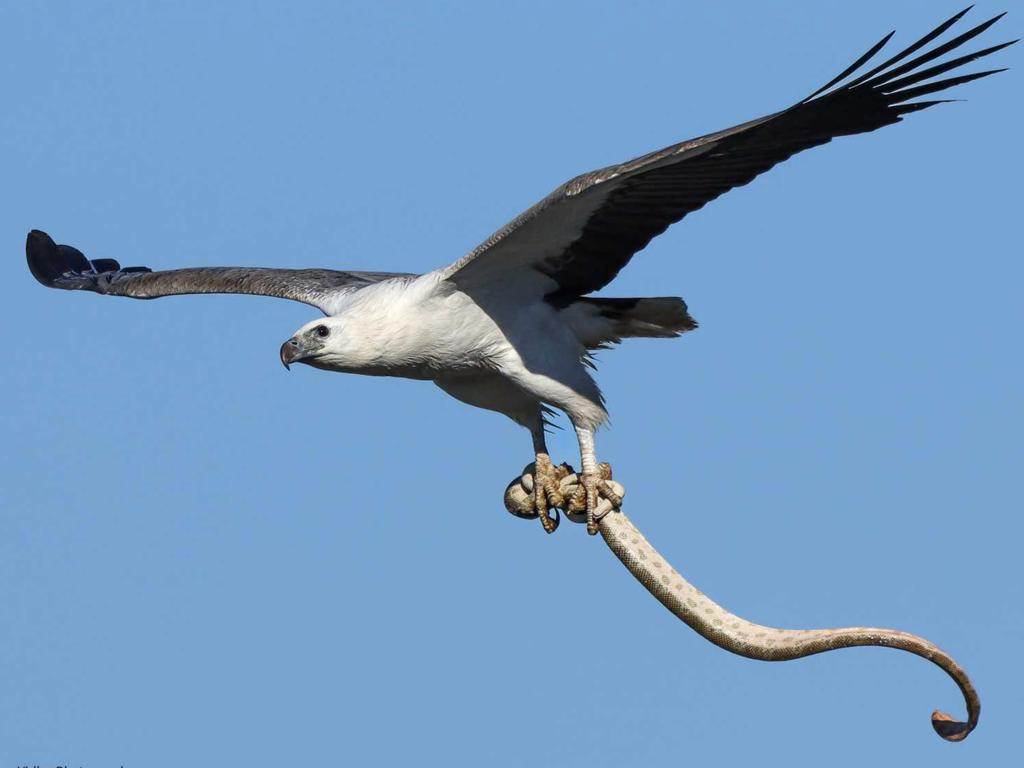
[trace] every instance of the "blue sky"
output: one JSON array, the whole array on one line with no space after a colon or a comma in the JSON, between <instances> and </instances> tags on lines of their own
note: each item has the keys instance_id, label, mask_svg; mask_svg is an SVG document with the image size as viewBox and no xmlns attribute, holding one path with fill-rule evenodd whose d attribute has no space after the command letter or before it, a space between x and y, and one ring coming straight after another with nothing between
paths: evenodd
<instances>
[{"instance_id":1,"label":"blue sky","mask_svg":"<svg viewBox=\"0 0 1024 768\"><path fill-rule=\"evenodd\" d=\"M938 669L910 655L863 648L777 665L738 659L703 642L650 598L599 542L566 525L551 537L502 510L504 484L531 458L529 435L498 416L462 406L428 384L281 369L277 346L315 313L300 304L248 297L186 297L143 303L43 290L22 262L25 232L39 227L93 255L159 268L227 264L423 271L452 261L569 176L785 107L822 84L893 26L904 44L959 8L923 1L764 3L337 3L8 3L0 30L3 209L0 236L10 267L0 289L6 357L0 417L0 765L152 766L303 763L593 766L789 760L791 764L1006 764L1023 712L1021 525L1021 48L1002 52L994 64L1017 69L960 89L967 102L929 110L900 125L805 153L687 219L637 257L605 295L684 295L702 328L678 340L637 340L601 356L599 375L613 418L597 445L628 489L627 510L654 543L696 584L742 616L778 626L889 625L921 633L950 651L973 675L985 705L979 730L963 745L941 743L927 724L932 707L962 713L958 691ZM1024 16L1012 12L977 48L1022 35ZM551 440L558 458L577 460L570 431ZM977 22L1006 8L984 3L968 16Z\"/></svg>"}]
</instances>

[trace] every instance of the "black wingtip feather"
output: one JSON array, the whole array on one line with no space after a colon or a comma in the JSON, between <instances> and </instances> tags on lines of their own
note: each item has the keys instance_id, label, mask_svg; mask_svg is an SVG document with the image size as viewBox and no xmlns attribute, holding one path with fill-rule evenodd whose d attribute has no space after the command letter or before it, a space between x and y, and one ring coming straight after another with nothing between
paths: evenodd
<instances>
[{"instance_id":1,"label":"black wingtip feather","mask_svg":"<svg viewBox=\"0 0 1024 768\"><path fill-rule=\"evenodd\" d=\"M937 76L951 70L985 57L1016 43L1016 40L981 50L947 61L924 70L915 72L905 77L886 82L884 86L878 89L885 93L893 92L908 86L916 84Z\"/></svg>"},{"instance_id":2,"label":"black wingtip feather","mask_svg":"<svg viewBox=\"0 0 1024 768\"><path fill-rule=\"evenodd\" d=\"M92 268L98 273L111 272L121 270L120 263L113 259L95 259L91 261Z\"/></svg>"},{"instance_id":3,"label":"black wingtip feather","mask_svg":"<svg viewBox=\"0 0 1024 768\"><path fill-rule=\"evenodd\" d=\"M53 287L54 281L58 278L69 268L57 245L49 235L39 230L33 230L28 233L26 244L26 255L30 271L37 281L48 287Z\"/></svg>"},{"instance_id":4,"label":"black wingtip feather","mask_svg":"<svg viewBox=\"0 0 1024 768\"><path fill-rule=\"evenodd\" d=\"M893 69L883 73L872 79L865 81L866 86L877 87L885 84L900 76L912 71L921 65L933 60L958 47L984 32L1006 14L1004 13L992 18L937 47L928 52L908 61Z\"/></svg>"},{"instance_id":5,"label":"black wingtip feather","mask_svg":"<svg viewBox=\"0 0 1024 768\"><path fill-rule=\"evenodd\" d=\"M1006 71L1007 67L987 71L969 74L943 80L915 87L892 92L887 94L895 99L894 103L897 103L940 91L986 77L990 75Z\"/></svg>"},{"instance_id":6,"label":"black wingtip feather","mask_svg":"<svg viewBox=\"0 0 1024 768\"><path fill-rule=\"evenodd\" d=\"M44 286L61 288L69 286L61 284L61 279L71 275L93 275L121 270L119 263L112 259L99 259L92 262L78 249L68 245L58 244L45 232L38 230L31 230L26 238L26 255L29 268L33 276Z\"/></svg>"},{"instance_id":7,"label":"black wingtip feather","mask_svg":"<svg viewBox=\"0 0 1024 768\"><path fill-rule=\"evenodd\" d=\"M878 42L870 48L853 63L839 74L805 99L807 102L843 80L872 58L876 53L882 49L895 34L895 30L892 30Z\"/></svg>"},{"instance_id":8,"label":"black wingtip feather","mask_svg":"<svg viewBox=\"0 0 1024 768\"><path fill-rule=\"evenodd\" d=\"M903 115L923 110L939 104L962 102L965 100L959 99L943 99L941 100L934 100L897 105L892 109L899 115Z\"/></svg>"},{"instance_id":9,"label":"black wingtip feather","mask_svg":"<svg viewBox=\"0 0 1024 768\"><path fill-rule=\"evenodd\" d=\"M975 6L971 5L951 17L922 37L890 58L854 79L843 87L850 88L855 87L881 72L886 68L912 54L937 38L957 22Z\"/></svg>"},{"instance_id":10,"label":"black wingtip feather","mask_svg":"<svg viewBox=\"0 0 1024 768\"><path fill-rule=\"evenodd\" d=\"M1007 13L1001 13L949 40L913 58L909 58L944 33L972 9L973 4L954 15L927 34L882 63L844 83L842 82L873 57L891 37L891 32L842 73L800 103L805 104L846 94L851 96L865 88L870 88L886 95L885 107L894 111L898 105L911 99L975 80L1004 70L993 70L973 75L965 75L930 83L926 81L1015 44L1017 40L990 47L922 69L924 65L956 49L987 30ZM913 110L896 110L895 115L901 115Z\"/></svg>"}]
</instances>

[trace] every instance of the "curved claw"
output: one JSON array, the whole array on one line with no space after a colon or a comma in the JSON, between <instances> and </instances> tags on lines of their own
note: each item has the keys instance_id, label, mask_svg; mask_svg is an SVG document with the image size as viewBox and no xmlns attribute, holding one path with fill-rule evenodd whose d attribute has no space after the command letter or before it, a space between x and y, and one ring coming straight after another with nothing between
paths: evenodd
<instances>
[{"instance_id":1,"label":"curved claw","mask_svg":"<svg viewBox=\"0 0 1024 768\"><path fill-rule=\"evenodd\" d=\"M557 507L552 507L539 515L545 533L550 534L554 533L557 529L560 523L560 514Z\"/></svg>"},{"instance_id":2,"label":"curved claw","mask_svg":"<svg viewBox=\"0 0 1024 768\"><path fill-rule=\"evenodd\" d=\"M601 498L605 499L610 503L612 508L620 508L623 502L623 495L618 492L615 487L617 484L610 481L602 479L598 483L597 487Z\"/></svg>"}]
</instances>

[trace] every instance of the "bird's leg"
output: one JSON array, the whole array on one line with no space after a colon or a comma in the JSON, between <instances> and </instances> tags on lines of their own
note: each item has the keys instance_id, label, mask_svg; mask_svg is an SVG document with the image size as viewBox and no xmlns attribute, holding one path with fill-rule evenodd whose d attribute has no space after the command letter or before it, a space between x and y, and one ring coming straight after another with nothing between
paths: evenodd
<instances>
[{"instance_id":1,"label":"bird's leg","mask_svg":"<svg viewBox=\"0 0 1024 768\"><path fill-rule=\"evenodd\" d=\"M558 527L560 520L558 508L564 506L565 500L559 488L559 477L547 451L543 427L542 425L532 431L535 453L534 476L534 506L546 533L553 533Z\"/></svg>"},{"instance_id":2,"label":"bird's leg","mask_svg":"<svg viewBox=\"0 0 1024 768\"><path fill-rule=\"evenodd\" d=\"M568 504L567 513L586 512L587 531L591 535L598 533L598 524L600 517L597 509L602 498L609 503L611 510L618 510L622 503L622 496L615 491L609 482L612 478L611 466L607 463L597 464L593 429L576 426L576 431L580 447L581 465L580 484Z\"/></svg>"}]
</instances>

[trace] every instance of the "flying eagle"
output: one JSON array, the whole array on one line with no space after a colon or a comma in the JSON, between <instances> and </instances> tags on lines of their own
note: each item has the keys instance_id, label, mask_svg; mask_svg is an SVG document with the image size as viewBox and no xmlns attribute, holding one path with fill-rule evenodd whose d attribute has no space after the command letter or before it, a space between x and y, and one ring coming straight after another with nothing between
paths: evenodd
<instances>
[{"instance_id":1,"label":"flying eagle","mask_svg":"<svg viewBox=\"0 0 1024 768\"><path fill-rule=\"evenodd\" d=\"M967 8L878 66L867 65L891 38L891 32L831 81L788 109L571 179L451 265L422 274L296 269L211 267L153 271L146 267L122 267L112 259L88 259L74 247L56 244L46 233L34 229L26 240L30 272L45 286L143 299L182 294L235 293L280 297L313 305L327 316L304 325L280 346L283 365L301 362L325 370L428 380L464 403L502 413L530 431L536 456L532 500L546 531L554 531L564 501L545 443L546 418L555 407L568 415L578 436L589 531L596 532L596 513L622 501L600 474L593 433L608 417L601 393L590 372L591 352L633 337L673 337L698 327L681 298L609 298L589 296L608 285L633 256L668 227L733 188L741 186L795 154L842 136L873 131L944 101L926 98L1002 69L939 77L1012 44L1005 43L933 63L989 29L1001 15L918 54L960 20Z\"/></svg>"}]
</instances>

